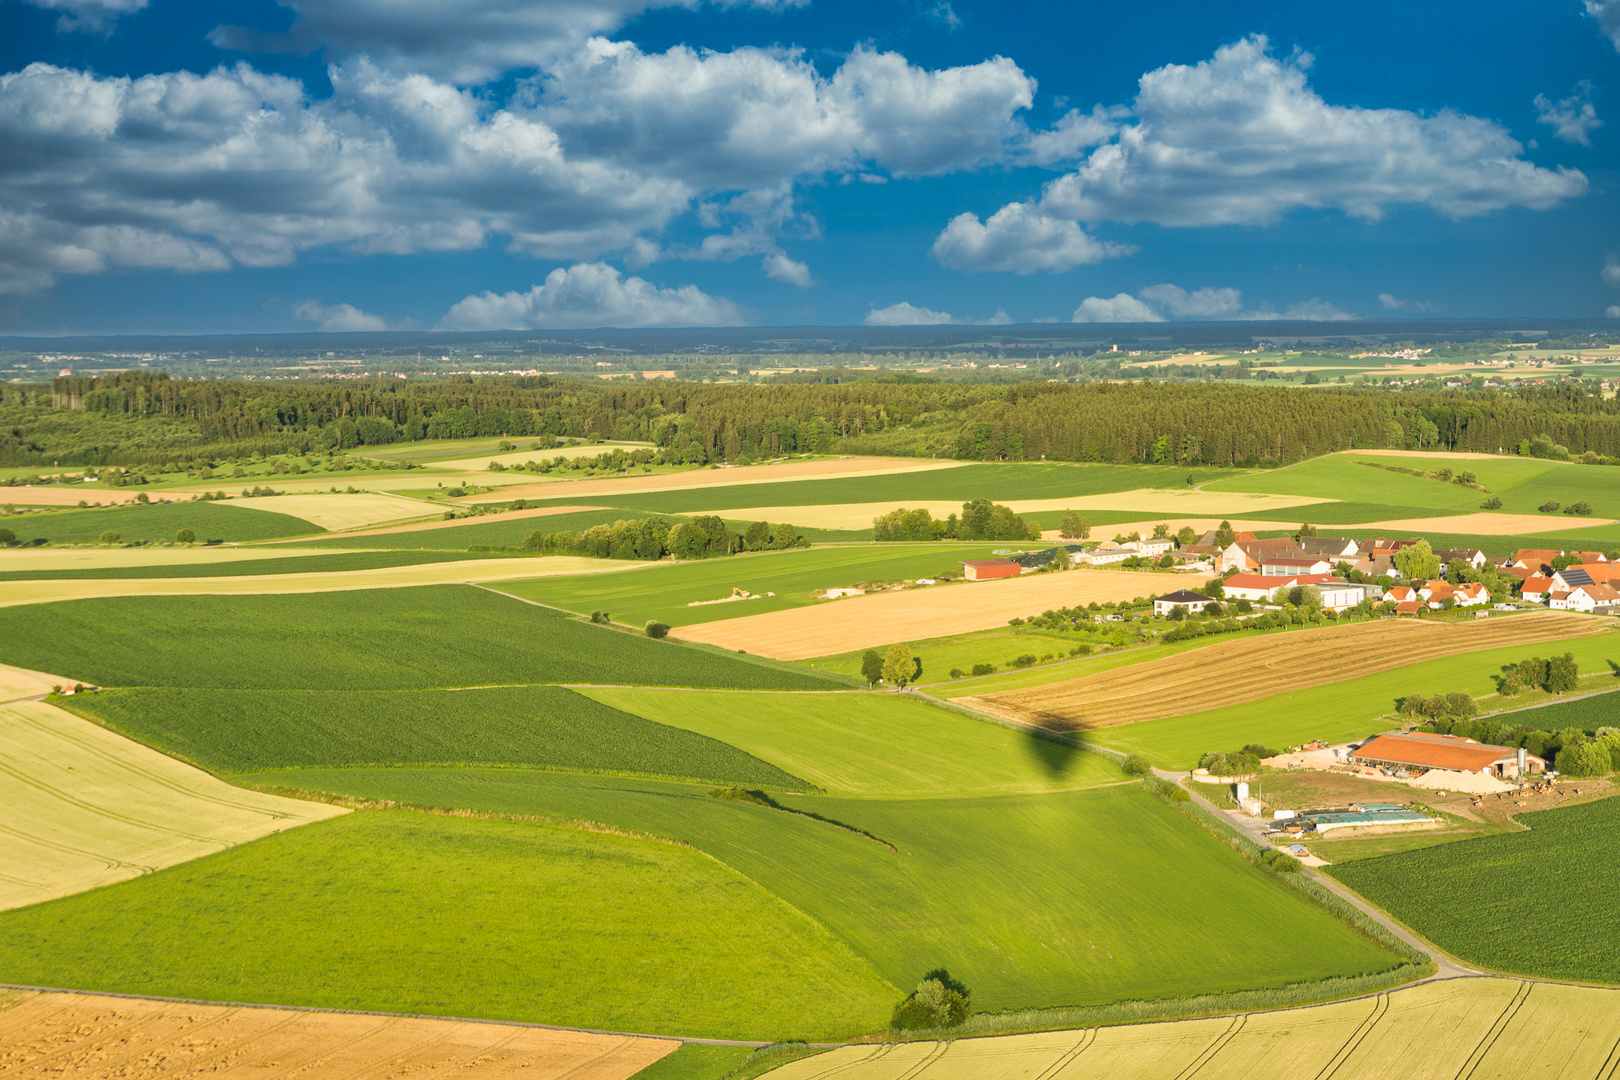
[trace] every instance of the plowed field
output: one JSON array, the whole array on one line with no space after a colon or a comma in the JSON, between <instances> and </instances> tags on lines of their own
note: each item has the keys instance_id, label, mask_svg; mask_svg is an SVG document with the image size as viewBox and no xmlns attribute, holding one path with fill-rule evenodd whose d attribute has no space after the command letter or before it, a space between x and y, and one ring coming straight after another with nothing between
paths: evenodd
<instances>
[{"instance_id":1,"label":"plowed field","mask_svg":"<svg viewBox=\"0 0 1620 1080\"><path fill-rule=\"evenodd\" d=\"M288 1010L180 1004L84 995L48 993L28 996L8 1009L0 1003L0 1075L8 1078L85 1077L145 1080L206 1074L224 1080L247 1077L257 1080L372 1080L449 1076L471 1080L513 1077L536 1080L625 1080L677 1048L675 1041L423 1018L330 1014Z\"/></svg>"},{"instance_id":2,"label":"plowed field","mask_svg":"<svg viewBox=\"0 0 1620 1080\"><path fill-rule=\"evenodd\" d=\"M1289 691L1348 680L1454 654L1603 633L1604 620L1573 613L1547 611L1460 624L1391 620L1216 643L1171 657L1033 688L959 699L960 703L1000 716L1061 731L1094 729L1186 714L1255 701Z\"/></svg>"},{"instance_id":3,"label":"plowed field","mask_svg":"<svg viewBox=\"0 0 1620 1080\"><path fill-rule=\"evenodd\" d=\"M1012 617L1025 617L1043 610L1099 602L1126 600L1160 591L1165 578L1123 571L1084 570L864 595L798 608L679 628L673 636L782 660L798 660L901 642L1004 626Z\"/></svg>"}]
</instances>

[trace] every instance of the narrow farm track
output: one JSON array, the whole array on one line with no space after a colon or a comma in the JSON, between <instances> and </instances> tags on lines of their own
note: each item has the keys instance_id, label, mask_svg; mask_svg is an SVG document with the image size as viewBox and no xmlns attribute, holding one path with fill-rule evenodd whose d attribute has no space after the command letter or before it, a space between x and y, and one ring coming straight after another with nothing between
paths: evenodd
<instances>
[{"instance_id":1,"label":"narrow farm track","mask_svg":"<svg viewBox=\"0 0 1620 1080\"><path fill-rule=\"evenodd\" d=\"M0 1002L0 1078L38 1078L76 1075L144 1080L202 1073L221 1078L252 1077L258 1080L313 1076L351 1078L452 1076L473 1080L523 1076L527 1080L626 1080L677 1048L676 1040L447 1019L186 1003L97 995L39 992Z\"/></svg>"},{"instance_id":2,"label":"narrow farm track","mask_svg":"<svg viewBox=\"0 0 1620 1080\"><path fill-rule=\"evenodd\" d=\"M1344 681L1450 655L1603 633L1606 620L1574 613L1547 611L1461 624L1392 620L1222 642L1166 658L1043 686L958 699L958 703L1004 718L1059 731L1090 730L1198 712L1256 701L1286 692Z\"/></svg>"}]
</instances>

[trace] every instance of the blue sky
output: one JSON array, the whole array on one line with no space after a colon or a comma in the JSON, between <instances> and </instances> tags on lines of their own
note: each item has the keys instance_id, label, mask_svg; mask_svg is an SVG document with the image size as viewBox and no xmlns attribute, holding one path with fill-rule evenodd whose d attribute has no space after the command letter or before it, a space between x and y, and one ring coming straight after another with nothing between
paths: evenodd
<instances>
[{"instance_id":1,"label":"blue sky","mask_svg":"<svg viewBox=\"0 0 1620 1080\"><path fill-rule=\"evenodd\" d=\"M1620 215L1615 170L1620 96L1620 0L1410 5L989 3L976 0L545 0L0 0L0 330L12 332L178 332L688 325L1416 317L1620 318Z\"/></svg>"}]
</instances>

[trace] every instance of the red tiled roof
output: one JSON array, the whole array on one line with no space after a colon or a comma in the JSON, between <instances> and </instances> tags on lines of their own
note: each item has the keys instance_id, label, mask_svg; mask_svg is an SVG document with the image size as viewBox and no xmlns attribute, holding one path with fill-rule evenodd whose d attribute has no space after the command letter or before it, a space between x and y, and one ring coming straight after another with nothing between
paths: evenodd
<instances>
[{"instance_id":1,"label":"red tiled roof","mask_svg":"<svg viewBox=\"0 0 1620 1080\"><path fill-rule=\"evenodd\" d=\"M1419 601L1404 601L1396 604L1396 612L1399 614L1414 614L1424 609L1425 605Z\"/></svg>"},{"instance_id":2,"label":"red tiled roof","mask_svg":"<svg viewBox=\"0 0 1620 1080\"><path fill-rule=\"evenodd\" d=\"M1264 589L1268 591L1292 583L1295 579L1287 577L1250 574L1236 574L1226 579L1223 583L1226 588L1255 589Z\"/></svg>"},{"instance_id":3,"label":"red tiled roof","mask_svg":"<svg viewBox=\"0 0 1620 1080\"><path fill-rule=\"evenodd\" d=\"M1458 737L1410 733L1389 733L1375 738L1352 755L1357 758L1468 772L1478 772L1509 756L1517 755L1516 749L1479 743Z\"/></svg>"},{"instance_id":4,"label":"red tiled roof","mask_svg":"<svg viewBox=\"0 0 1620 1080\"><path fill-rule=\"evenodd\" d=\"M960 564L967 567L982 568L1004 567L1016 564L1013 560L1002 558L991 558L993 559L970 560L962 560Z\"/></svg>"},{"instance_id":5,"label":"red tiled roof","mask_svg":"<svg viewBox=\"0 0 1620 1080\"><path fill-rule=\"evenodd\" d=\"M1533 574L1523 582L1521 593L1545 593L1551 588L1552 582L1550 578L1541 574Z\"/></svg>"}]
</instances>

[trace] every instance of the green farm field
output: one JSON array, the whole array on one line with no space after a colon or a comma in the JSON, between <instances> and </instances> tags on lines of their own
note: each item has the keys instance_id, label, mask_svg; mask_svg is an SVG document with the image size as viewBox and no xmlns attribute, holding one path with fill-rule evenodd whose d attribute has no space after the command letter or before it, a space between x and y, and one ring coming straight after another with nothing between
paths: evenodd
<instances>
[{"instance_id":1,"label":"green farm field","mask_svg":"<svg viewBox=\"0 0 1620 1080\"><path fill-rule=\"evenodd\" d=\"M1192 714L1092 730L1086 737L1099 745L1128 753L1143 753L1163 768L1191 768L1205 752L1233 749L1258 741L1269 746L1297 745L1316 737L1335 743L1363 737L1392 727L1399 697L1415 692L1427 695L1461 690L1481 699L1484 713L1510 702L1497 697L1494 676L1501 675L1503 667L1533 655L1574 654L1583 674L1582 690L1596 690L1614 676L1609 661L1620 663L1620 635L1602 634L1563 641L1466 653L1338 683L1304 689L1244 704Z\"/></svg>"},{"instance_id":2,"label":"green farm field","mask_svg":"<svg viewBox=\"0 0 1620 1080\"><path fill-rule=\"evenodd\" d=\"M71 700L75 708L134 738L216 772L227 773L279 768L421 764L494 764L669 777L804 791L804 781L717 739L634 716L556 685L428 691L376 691L228 690L164 687L104 691Z\"/></svg>"},{"instance_id":3,"label":"green farm field","mask_svg":"<svg viewBox=\"0 0 1620 1080\"><path fill-rule=\"evenodd\" d=\"M1548 731L1558 731L1574 727L1591 733L1604 726L1620 726L1620 691L1611 691L1568 700L1554 701L1523 710L1516 709L1499 715L1502 722L1522 724Z\"/></svg>"},{"instance_id":4,"label":"green farm field","mask_svg":"<svg viewBox=\"0 0 1620 1080\"><path fill-rule=\"evenodd\" d=\"M1616 860L1616 836L1620 834L1620 799L1612 797L1581 805L1525 814L1518 819L1529 831L1474 839L1334 866L1330 873L1453 955L1490 969L1556 979L1620 983L1620 953L1612 919L1613 899L1620 894L1620 860Z\"/></svg>"},{"instance_id":5,"label":"green farm field","mask_svg":"<svg viewBox=\"0 0 1620 1080\"><path fill-rule=\"evenodd\" d=\"M33 606L0 608L0 661L103 686L385 690L543 683L626 683L747 689L824 690L844 685L816 673L754 663L742 657L647 638L573 620L553 611L472 586L453 585L296 595L173 596L88 599Z\"/></svg>"},{"instance_id":6,"label":"green farm field","mask_svg":"<svg viewBox=\"0 0 1620 1080\"><path fill-rule=\"evenodd\" d=\"M499 583L493 587L524 599L578 613L606 610L619 622L637 626L655 619L673 626L684 626L806 606L816 590L854 586L863 582L909 580L961 572L960 560L986 558L1001 544L920 543L808 548L654 566L626 576L565 577ZM761 599L690 607L691 602L717 600L731 595L734 588L744 588Z\"/></svg>"},{"instance_id":7,"label":"green farm field","mask_svg":"<svg viewBox=\"0 0 1620 1080\"><path fill-rule=\"evenodd\" d=\"M364 535L323 537L311 542L315 546L413 551L465 551L476 546L499 548L521 546L532 533L580 532L599 524L609 524L621 520L638 520L656 515L635 511L611 509L507 519L500 516L471 520L466 524L411 531L371 533Z\"/></svg>"},{"instance_id":8,"label":"green farm field","mask_svg":"<svg viewBox=\"0 0 1620 1080\"><path fill-rule=\"evenodd\" d=\"M1076 646L1103 643L1107 638L1101 634L1026 629L1021 627L982 631L937 638L922 639L905 643L924 664L920 685L944 682L953 668L969 671L977 663L991 663L1004 670L1019 656L1066 658ZM864 650L855 651L804 661L806 666L854 677L860 677ZM1072 672L1062 677L1074 677Z\"/></svg>"},{"instance_id":9,"label":"green farm field","mask_svg":"<svg viewBox=\"0 0 1620 1080\"><path fill-rule=\"evenodd\" d=\"M834 793L873 797L930 796L946 797L1068 789L1121 781L1119 770L1103 756L979 721L894 693L778 694L594 688L582 692L594 700L664 725L688 729L741 749Z\"/></svg>"},{"instance_id":10,"label":"green farm field","mask_svg":"<svg viewBox=\"0 0 1620 1080\"><path fill-rule=\"evenodd\" d=\"M1399 959L1232 853L1219 839L1133 785L1067 792L970 799L889 800L782 795L780 802L869 832L899 849L813 818L710 796L702 786L512 770L388 769L250 774L242 782L295 785L371 799L591 821L683 840L707 852L829 928L895 986L912 987L924 972L943 965L973 988L974 1009L994 1011L1254 989L1392 969Z\"/></svg>"},{"instance_id":11,"label":"green farm field","mask_svg":"<svg viewBox=\"0 0 1620 1080\"><path fill-rule=\"evenodd\" d=\"M487 553L436 551L346 551L248 559L227 562L216 560L203 562L95 567L57 570L0 570L0 581L49 580L225 577L296 573L324 573L426 564L498 557Z\"/></svg>"},{"instance_id":12,"label":"green farm field","mask_svg":"<svg viewBox=\"0 0 1620 1080\"><path fill-rule=\"evenodd\" d=\"M225 503L188 501L27 514L9 517L5 527L12 530L20 542L97 543L105 532L118 532L121 542L174 542L180 529L191 529L197 541L259 541L323 533L322 529L303 519L284 514L234 506Z\"/></svg>"},{"instance_id":13,"label":"green farm field","mask_svg":"<svg viewBox=\"0 0 1620 1080\"><path fill-rule=\"evenodd\" d=\"M361 811L90 893L0 914L0 969L14 982L174 997L474 1017L725 1038L828 1038L881 1028L899 993L830 933L734 870L686 847L576 829L399 811Z\"/></svg>"}]
</instances>

